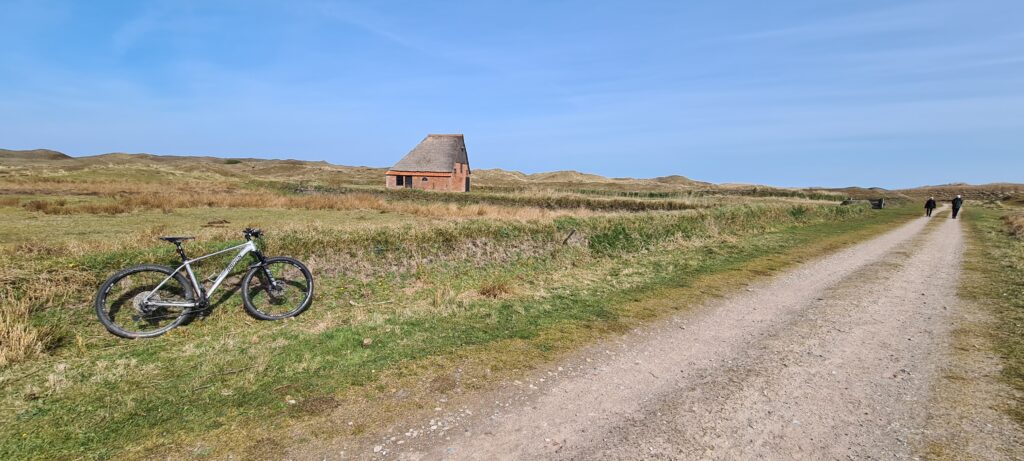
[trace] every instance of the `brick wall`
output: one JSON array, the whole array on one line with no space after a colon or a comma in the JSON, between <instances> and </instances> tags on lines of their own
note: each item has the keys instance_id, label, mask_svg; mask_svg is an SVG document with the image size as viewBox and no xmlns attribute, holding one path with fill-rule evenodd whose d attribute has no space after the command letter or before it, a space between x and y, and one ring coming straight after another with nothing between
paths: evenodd
<instances>
[{"instance_id":1,"label":"brick wall","mask_svg":"<svg viewBox=\"0 0 1024 461\"><path fill-rule=\"evenodd\" d=\"M466 179L471 176L469 166L465 164L457 163L451 175L445 175L441 176L433 175L428 176L411 172L412 180L412 188L422 190L439 191L466 192ZM398 175L386 175L386 187L393 189L406 187L406 185L398 186L397 181Z\"/></svg>"},{"instance_id":2,"label":"brick wall","mask_svg":"<svg viewBox=\"0 0 1024 461\"><path fill-rule=\"evenodd\" d=\"M468 164L456 163L453 175L449 180L449 190L459 192L467 192L466 187L466 179L470 174L470 170Z\"/></svg>"}]
</instances>

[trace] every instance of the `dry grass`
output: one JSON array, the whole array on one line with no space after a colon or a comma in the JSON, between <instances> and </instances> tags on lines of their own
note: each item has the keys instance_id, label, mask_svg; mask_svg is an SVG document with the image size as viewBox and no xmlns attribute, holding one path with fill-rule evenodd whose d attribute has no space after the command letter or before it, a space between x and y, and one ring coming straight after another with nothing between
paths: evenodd
<instances>
[{"instance_id":1,"label":"dry grass","mask_svg":"<svg viewBox=\"0 0 1024 461\"><path fill-rule=\"evenodd\" d=\"M101 196L110 197L131 194L201 191L220 192L228 192L238 189L232 183L175 179L170 181L156 183L131 180L75 180L59 177L33 176L28 178L0 181L0 194L84 196ZM131 177L131 172L125 172L125 176Z\"/></svg>"},{"instance_id":2,"label":"dry grass","mask_svg":"<svg viewBox=\"0 0 1024 461\"><path fill-rule=\"evenodd\" d=\"M26 202L23 206L26 210L36 212L42 212L46 214L68 214L66 213L58 213L56 210L63 208L67 205L67 201L62 199L49 201L45 200L33 200Z\"/></svg>"},{"instance_id":3,"label":"dry grass","mask_svg":"<svg viewBox=\"0 0 1024 461\"><path fill-rule=\"evenodd\" d=\"M480 294L485 297L494 299L513 294L515 290L511 280L504 278L494 280L490 280L483 283L478 290Z\"/></svg>"},{"instance_id":4,"label":"dry grass","mask_svg":"<svg viewBox=\"0 0 1024 461\"><path fill-rule=\"evenodd\" d=\"M59 268L28 261L34 258L46 259L63 254L68 247L58 247L29 244L0 249L0 258L6 262L5 270L0 275L0 370L12 364L30 359L54 347L68 332L67 325L41 325L32 323L32 317L44 309L56 306L70 306L84 303L81 287L91 287L95 285L93 275L74 267Z\"/></svg>"},{"instance_id":5,"label":"dry grass","mask_svg":"<svg viewBox=\"0 0 1024 461\"><path fill-rule=\"evenodd\" d=\"M1012 215L1008 215L1003 218L1009 232L1018 239L1024 239L1024 214L1014 214Z\"/></svg>"},{"instance_id":6,"label":"dry grass","mask_svg":"<svg viewBox=\"0 0 1024 461\"><path fill-rule=\"evenodd\" d=\"M532 207L485 204L470 204L392 201L375 194L361 193L338 195L282 195L264 191L214 192L183 191L174 193L145 192L134 194L117 194L107 197L111 201L72 203L64 199L44 200L32 200L22 205L26 210L53 215L94 214L123 214L143 210L157 210L169 213L176 209L195 208L268 208L347 211L356 210L371 210L434 218L495 218L521 220L541 219L568 215L585 216L598 214L594 211L573 209L551 209Z\"/></svg>"},{"instance_id":7,"label":"dry grass","mask_svg":"<svg viewBox=\"0 0 1024 461\"><path fill-rule=\"evenodd\" d=\"M45 339L42 333L30 325L29 317L31 312L30 304L28 300L16 297L10 290L4 289L0 294L0 348L0 368L30 358L43 352Z\"/></svg>"}]
</instances>

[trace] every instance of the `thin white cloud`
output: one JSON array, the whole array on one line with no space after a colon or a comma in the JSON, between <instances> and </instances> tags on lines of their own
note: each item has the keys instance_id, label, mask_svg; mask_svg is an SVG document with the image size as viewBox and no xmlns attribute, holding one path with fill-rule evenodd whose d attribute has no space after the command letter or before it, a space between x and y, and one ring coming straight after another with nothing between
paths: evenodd
<instances>
[{"instance_id":1,"label":"thin white cloud","mask_svg":"<svg viewBox=\"0 0 1024 461\"><path fill-rule=\"evenodd\" d=\"M722 41L794 40L807 41L854 36L859 36L891 32L905 32L938 27L947 19L951 10L941 3L917 2L864 11L828 18L806 15L801 18L806 22L757 31L736 34L719 38Z\"/></svg>"}]
</instances>

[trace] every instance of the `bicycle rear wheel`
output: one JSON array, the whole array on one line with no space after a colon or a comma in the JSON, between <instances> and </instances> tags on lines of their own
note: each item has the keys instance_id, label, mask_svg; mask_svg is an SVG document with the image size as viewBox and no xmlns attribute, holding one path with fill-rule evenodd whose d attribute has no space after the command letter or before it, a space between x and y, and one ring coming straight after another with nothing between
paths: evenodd
<instances>
[{"instance_id":1,"label":"bicycle rear wheel","mask_svg":"<svg viewBox=\"0 0 1024 461\"><path fill-rule=\"evenodd\" d=\"M286 257L266 258L264 263L253 267L246 274L242 282L242 296L246 311L254 317L263 320L279 320L300 314L310 306L313 294L313 279L311 273L300 261Z\"/></svg>"},{"instance_id":2,"label":"bicycle rear wheel","mask_svg":"<svg viewBox=\"0 0 1024 461\"><path fill-rule=\"evenodd\" d=\"M102 285L96 296L95 307L100 322L114 335L130 339L155 337L163 334L186 321L193 311L192 307L159 305L153 304L176 303L184 304L195 303L196 298L192 286L183 275L167 267L155 265L143 265L126 269L114 275Z\"/></svg>"}]
</instances>

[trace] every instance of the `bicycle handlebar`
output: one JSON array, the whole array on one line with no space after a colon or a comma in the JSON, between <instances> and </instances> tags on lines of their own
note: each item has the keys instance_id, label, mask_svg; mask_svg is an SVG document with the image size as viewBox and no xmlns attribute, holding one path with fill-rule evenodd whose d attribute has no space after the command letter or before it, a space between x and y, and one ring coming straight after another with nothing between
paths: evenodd
<instances>
[{"instance_id":1,"label":"bicycle handlebar","mask_svg":"<svg viewBox=\"0 0 1024 461\"><path fill-rule=\"evenodd\" d=\"M261 238L263 235L263 231L257 228L247 228L242 231L247 240L254 238Z\"/></svg>"}]
</instances>

